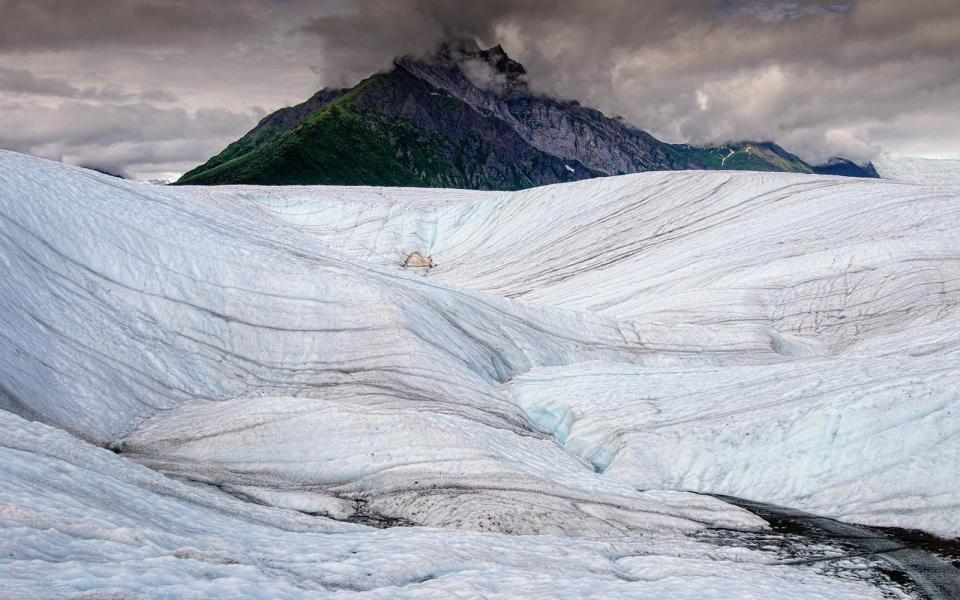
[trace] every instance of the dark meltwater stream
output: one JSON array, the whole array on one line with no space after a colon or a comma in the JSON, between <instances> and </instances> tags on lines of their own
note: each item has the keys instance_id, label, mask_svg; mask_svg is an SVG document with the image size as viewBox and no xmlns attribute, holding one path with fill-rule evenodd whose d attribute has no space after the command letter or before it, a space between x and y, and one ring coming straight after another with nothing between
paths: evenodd
<instances>
[{"instance_id":1,"label":"dark meltwater stream","mask_svg":"<svg viewBox=\"0 0 960 600\"><path fill-rule=\"evenodd\" d=\"M748 510L770 523L773 532L753 533L714 531L706 535L709 541L724 545L740 545L757 549L778 551L784 558L782 564L810 564L841 577L871 578L881 589L897 586L928 600L960 600L960 540L945 540L922 532L851 524L789 508L722 495L713 495L719 499Z\"/></svg>"}]
</instances>

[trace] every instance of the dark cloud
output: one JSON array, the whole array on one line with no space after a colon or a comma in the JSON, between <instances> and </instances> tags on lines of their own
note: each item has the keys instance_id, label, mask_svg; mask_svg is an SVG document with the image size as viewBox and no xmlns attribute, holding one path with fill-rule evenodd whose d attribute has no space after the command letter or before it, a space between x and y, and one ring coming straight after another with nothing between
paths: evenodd
<instances>
[{"instance_id":1,"label":"dark cloud","mask_svg":"<svg viewBox=\"0 0 960 600\"><path fill-rule=\"evenodd\" d=\"M839 153L866 160L883 148L885 142L902 139L910 133L893 133L890 124L900 119L934 126L945 107L960 106L960 7L955 0L923 0L907 3L897 0L825 1L819 2L656 0L489 1L467 5L439 0L402 0L385 5L371 0L353 3L350 12L319 17L304 28L324 40L325 50L321 69L331 81L352 80L383 66L393 54L423 52L448 35L466 35L488 43L499 42L528 67L532 84L545 93L578 99L619 115L671 141L715 142L746 138L775 139L815 161ZM938 139L926 152L960 152L960 138Z\"/></svg>"},{"instance_id":2,"label":"dark cloud","mask_svg":"<svg viewBox=\"0 0 960 600\"><path fill-rule=\"evenodd\" d=\"M7 51L50 50L105 46L122 47L189 45L219 37L248 35L257 28L256 18L245 2L225 0L206 0L199 2L186 0L0 0L0 48Z\"/></svg>"},{"instance_id":3,"label":"dark cloud","mask_svg":"<svg viewBox=\"0 0 960 600\"><path fill-rule=\"evenodd\" d=\"M621 116L669 141L718 142L742 138L772 139L814 161L836 153L866 160L882 150L927 155L956 155L960 150L955 106L960 104L960 5L954 0L768 0L490 0L469 3L449 0L211 0L204 2L137 0L92 3L67 0L0 1L0 101L18 108L1 113L0 145L45 149L69 159L79 151L117 157L116 164L138 174L147 173L139 164L191 166L253 126L262 105L270 110L302 100L322 85L347 85L388 66L395 55L426 53L447 37L471 37L484 44L500 43L528 68L531 85L544 93L578 100ZM51 125L60 109L87 120L83 127L67 123L63 134ZM120 150L132 152L125 166ZM204 111L218 106L221 117Z\"/></svg>"}]
</instances>

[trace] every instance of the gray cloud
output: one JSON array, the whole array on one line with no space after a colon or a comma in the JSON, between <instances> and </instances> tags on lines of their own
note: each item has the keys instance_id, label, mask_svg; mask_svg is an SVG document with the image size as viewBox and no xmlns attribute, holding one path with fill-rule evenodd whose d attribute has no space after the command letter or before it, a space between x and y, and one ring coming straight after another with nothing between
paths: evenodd
<instances>
[{"instance_id":1,"label":"gray cloud","mask_svg":"<svg viewBox=\"0 0 960 600\"><path fill-rule=\"evenodd\" d=\"M7 50L43 50L109 46L114 47L159 46L202 43L223 36L243 36L255 30L258 25L246 2L225 0L207 0L200 2L185 0L119 0L94 2L70 0L0 0L0 48Z\"/></svg>"},{"instance_id":2,"label":"gray cloud","mask_svg":"<svg viewBox=\"0 0 960 600\"><path fill-rule=\"evenodd\" d=\"M268 19L273 2L248 0L117 0L113 2L78 2L74 0L0 0L0 147L141 178L172 177L200 163L253 126L264 113L263 104L276 108L300 97L316 84L314 76L297 76L297 71L309 72L303 64L292 66L290 60L280 55L284 43L274 43L276 25ZM291 94L273 94L283 81L293 81ZM303 79L312 79L310 86L302 86Z\"/></svg>"},{"instance_id":3,"label":"gray cloud","mask_svg":"<svg viewBox=\"0 0 960 600\"><path fill-rule=\"evenodd\" d=\"M815 161L839 153L867 160L886 143L910 134L892 135L889 127L897 120L934 124L944 108L957 106L960 82L960 8L954 0L921 0L907 4L896 0L793 2L665 0L488 1L467 6L441 0L402 0L385 6L375 1L355 2L352 11L318 18L304 27L324 40L325 50L321 70L332 81L352 80L384 66L393 54L423 52L448 35L468 35L489 43L500 42L529 69L531 82L544 93L579 99L631 121L671 141L718 142L746 138L774 139ZM936 139L925 152L960 152L960 138Z\"/></svg>"},{"instance_id":4,"label":"gray cloud","mask_svg":"<svg viewBox=\"0 0 960 600\"><path fill-rule=\"evenodd\" d=\"M0 67L0 92L18 95L33 95L122 102L138 99L155 102L173 102L177 99L172 93L159 89L152 89L141 92L132 92L115 85L79 88L63 79L37 76L28 70Z\"/></svg>"},{"instance_id":5,"label":"gray cloud","mask_svg":"<svg viewBox=\"0 0 960 600\"><path fill-rule=\"evenodd\" d=\"M101 104L78 100L64 100L54 105L41 107L28 103L0 102L0 147L75 164L93 167L128 176L153 177L169 176L191 168L221 149L223 140L238 136L263 114L238 113L224 109L200 109L192 112L181 108L159 108L146 103Z\"/></svg>"},{"instance_id":6,"label":"gray cloud","mask_svg":"<svg viewBox=\"0 0 960 600\"><path fill-rule=\"evenodd\" d=\"M347 85L388 66L395 55L426 53L448 36L472 37L484 44L500 43L528 68L531 85L543 93L579 100L630 121L669 141L720 142L743 138L772 139L812 161L839 154L866 160L882 150L931 156L960 154L960 134L955 107L960 105L960 7L955 0L790 0L488 0L472 3L444 0L212 0L200 3L183 0L122 0L92 3L63 0L0 0L0 145L88 164L96 155L110 164L101 164L139 176L189 169L253 126L261 112L301 101L322 85Z\"/></svg>"}]
</instances>

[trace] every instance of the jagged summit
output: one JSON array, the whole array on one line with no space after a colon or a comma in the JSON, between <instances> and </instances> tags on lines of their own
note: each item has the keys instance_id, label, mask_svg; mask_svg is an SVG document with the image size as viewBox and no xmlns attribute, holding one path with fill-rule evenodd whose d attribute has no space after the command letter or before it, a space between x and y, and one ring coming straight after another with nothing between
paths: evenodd
<instances>
[{"instance_id":1,"label":"jagged summit","mask_svg":"<svg viewBox=\"0 0 960 600\"><path fill-rule=\"evenodd\" d=\"M700 147L665 143L620 118L612 118L574 101L556 99L532 93L526 82L527 71L499 45L484 49L468 37L448 40L427 56L405 56L396 58L390 71L373 75L350 89L324 89L300 105L279 110L263 119L253 130L199 167L185 174L178 183L195 184L326 184L443 187L510 190L588 178L655 170L728 169L813 173L815 168L771 142L738 142L722 146Z\"/></svg>"},{"instance_id":2,"label":"jagged summit","mask_svg":"<svg viewBox=\"0 0 960 600\"><path fill-rule=\"evenodd\" d=\"M455 38L441 43L434 52L426 57L418 59L423 62L444 62L459 64L473 60L479 60L485 62L497 71L506 75L521 76L526 74L526 70L523 65L509 57L502 45L498 44L483 50L473 38ZM408 56L402 58L413 59Z\"/></svg>"},{"instance_id":3,"label":"jagged summit","mask_svg":"<svg viewBox=\"0 0 960 600\"><path fill-rule=\"evenodd\" d=\"M433 52L423 56L406 56L395 59L394 64L395 68L403 69L429 83L465 99L471 96L471 87L502 97L514 95L531 95L526 79L527 72L523 65L509 57L500 44L484 50L473 39L456 39L441 43Z\"/></svg>"}]
</instances>

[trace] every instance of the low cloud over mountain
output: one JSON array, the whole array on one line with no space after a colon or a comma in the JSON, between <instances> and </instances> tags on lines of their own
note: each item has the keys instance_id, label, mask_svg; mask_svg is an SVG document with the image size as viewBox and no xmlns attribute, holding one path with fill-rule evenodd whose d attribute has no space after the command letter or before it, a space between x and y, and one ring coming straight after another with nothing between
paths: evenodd
<instances>
[{"instance_id":1,"label":"low cloud over mountain","mask_svg":"<svg viewBox=\"0 0 960 600\"><path fill-rule=\"evenodd\" d=\"M923 0L906 5L895 0L805 2L701 1L491 1L468 5L438 0L356 1L254 0L195 3L128 0L81 9L73 2L4 0L0 10L0 146L80 163L119 154L107 167L140 176L180 172L246 131L267 111L302 100L321 87L346 85L389 65L395 55L424 53L449 36L471 36L486 44L500 43L528 68L531 86L551 95L580 99L610 114L618 114L667 141L722 142L734 139L772 139L814 162L836 154L867 161L882 150L929 156L954 156L960 149L960 128L953 108L960 104L960 77L955 66L960 58L960 16L952 0ZM143 129L133 128L124 153L116 147L117 122L142 112ZM73 124L80 132L42 136L52 118Z\"/></svg>"}]
</instances>

